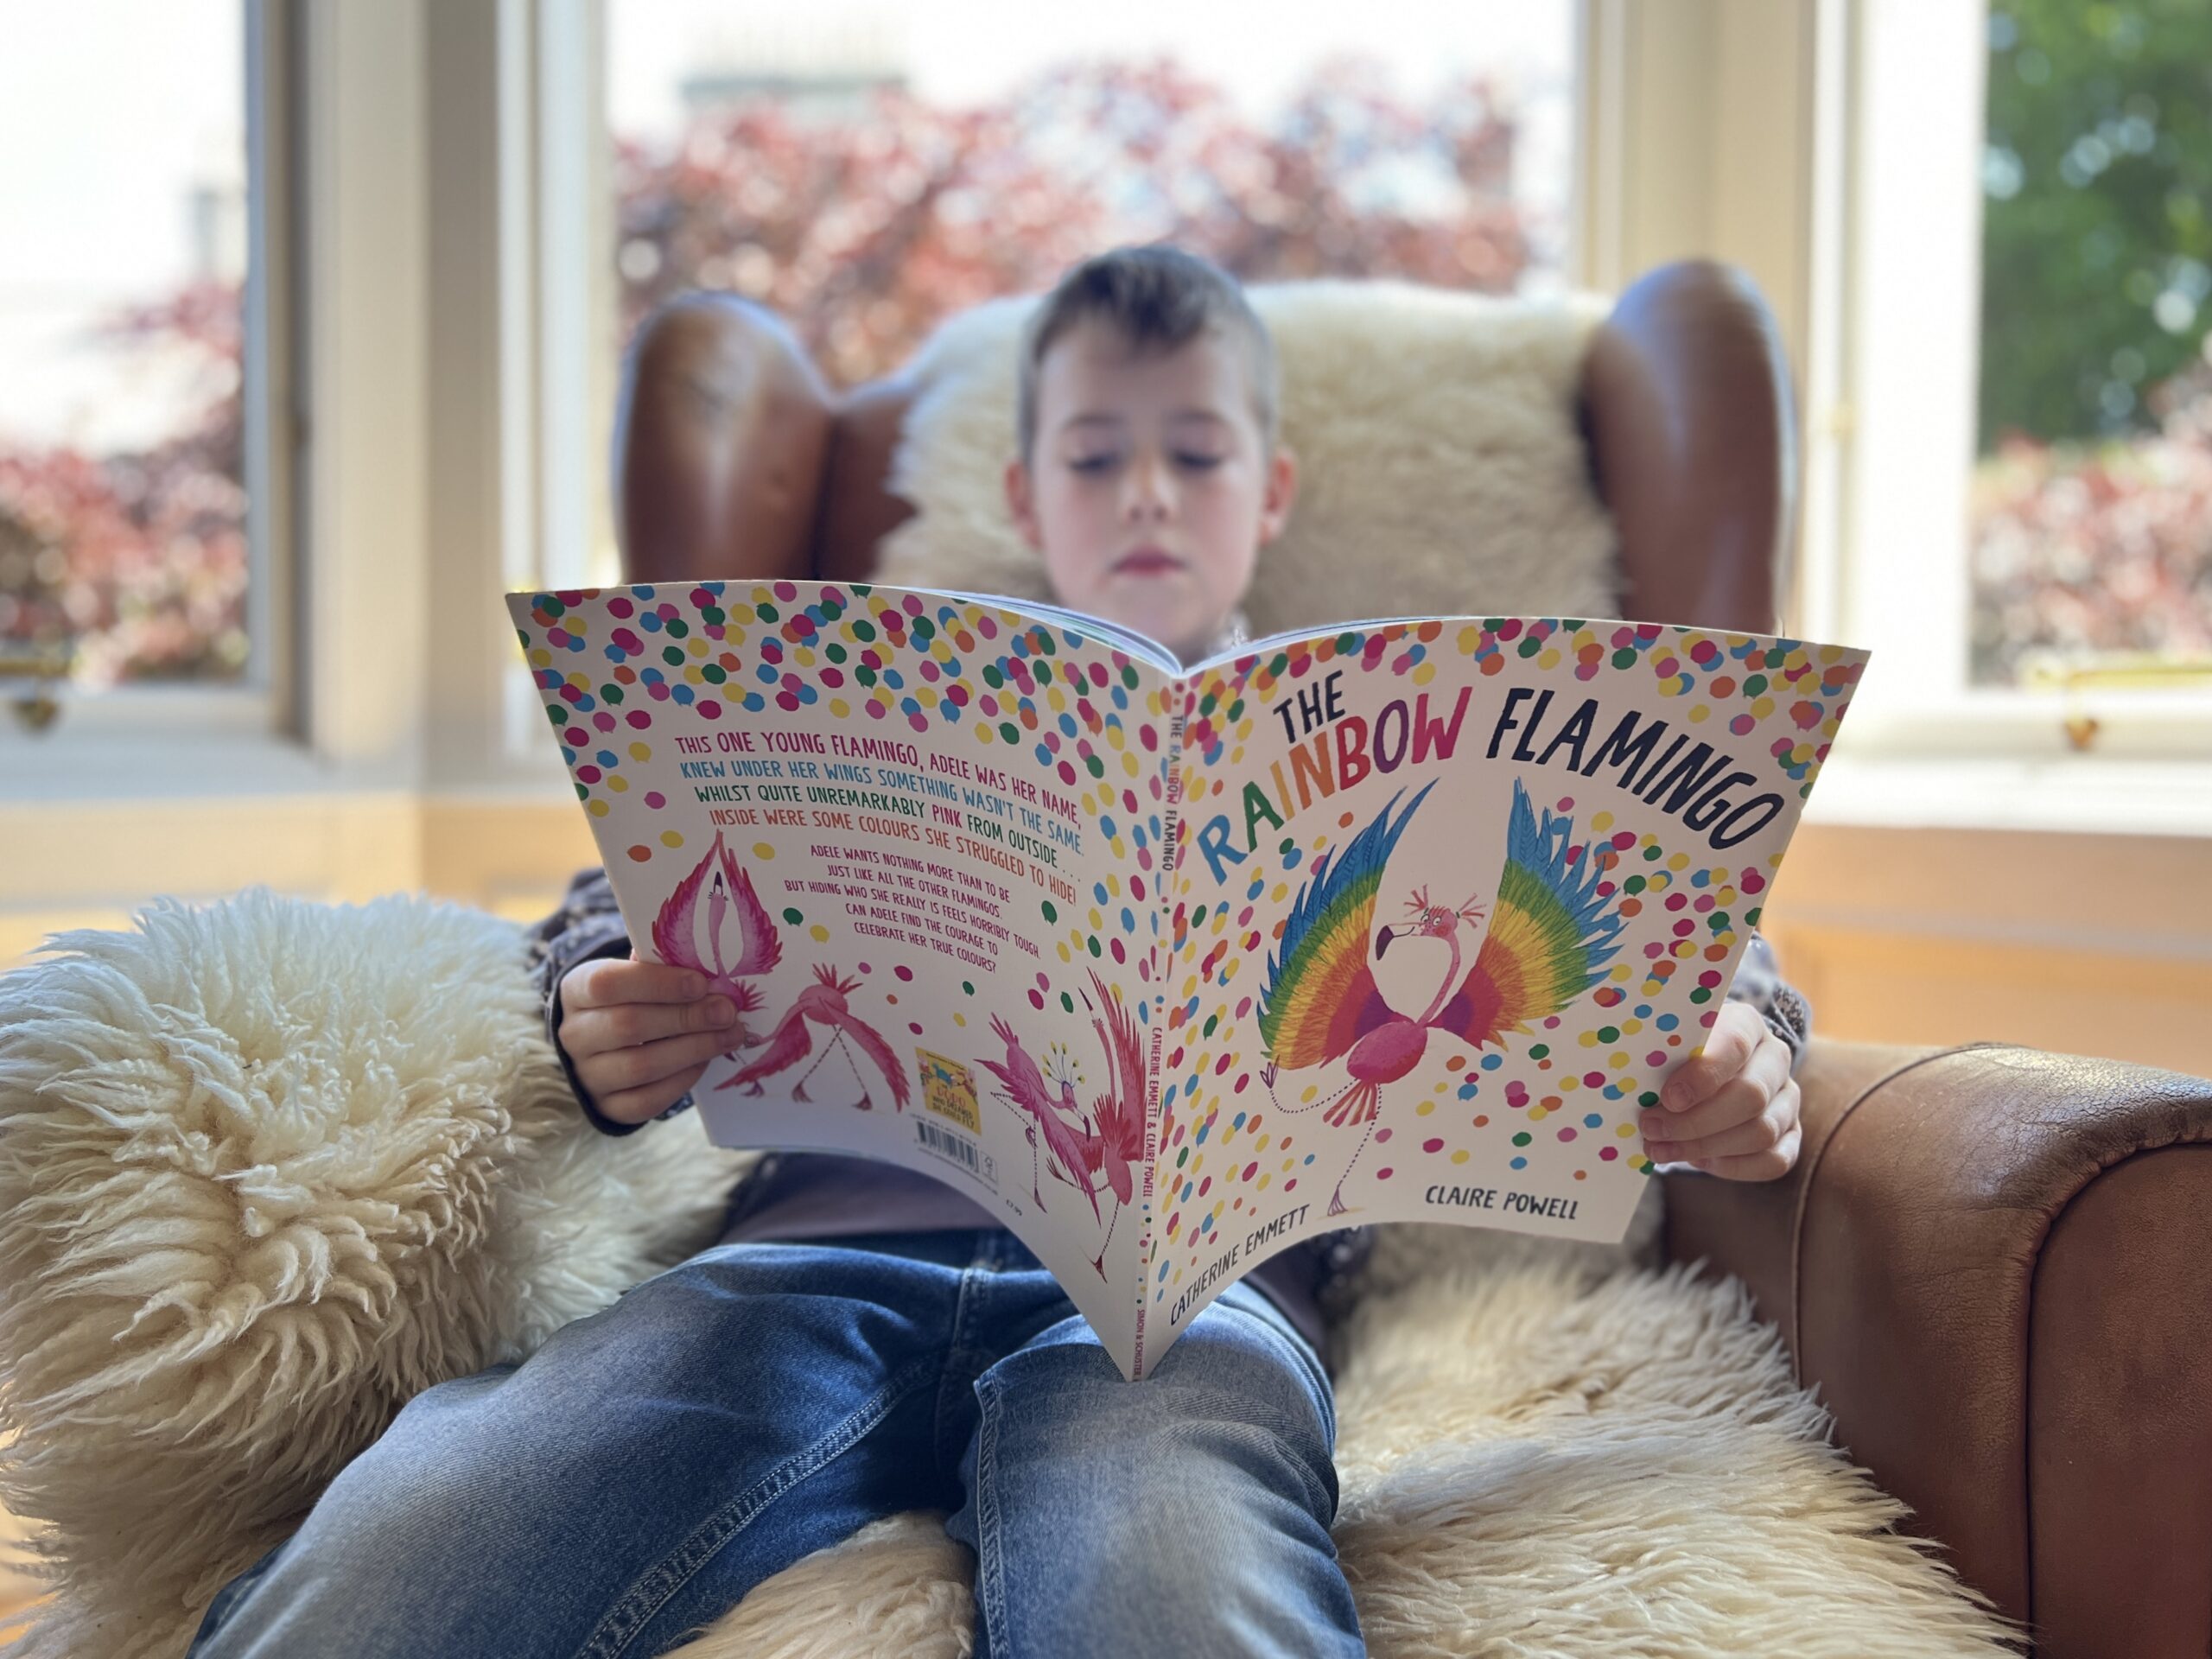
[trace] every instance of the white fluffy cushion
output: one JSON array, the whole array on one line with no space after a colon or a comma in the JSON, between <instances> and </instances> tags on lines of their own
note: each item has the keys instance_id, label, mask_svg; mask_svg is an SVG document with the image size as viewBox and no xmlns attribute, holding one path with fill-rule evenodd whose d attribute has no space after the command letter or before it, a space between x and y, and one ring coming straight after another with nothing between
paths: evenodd
<instances>
[{"instance_id":1,"label":"white fluffy cushion","mask_svg":"<svg viewBox=\"0 0 2212 1659\"><path fill-rule=\"evenodd\" d=\"M69 955L0 977L0 1503L48 1529L41 1541L60 1593L54 1612L12 1656L175 1654L218 1586L285 1533L325 1483L422 1388L528 1353L551 1332L711 1238L730 1175L726 1158L702 1159L696 1131L672 1128L610 1142L583 1122L541 1027L517 926L472 911L395 897L360 907L326 907L253 893L201 910L160 902L129 932L76 932L52 942Z\"/></svg>"},{"instance_id":2,"label":"white fluffy cushion","mask_svg":"<svg viewBox=\"0 0 2212 1659\"><path fill-rule=\"evenodd\" d=\"M180 1654L213 1590L273 1541L409 1395L436 1380L516 1356L707 1236L734 1170L680 1122L611 1142L584 1128L541 1032L513 926L407 899L336 909L250 895L200 910L158 905L133 932L65 935L66 957L0 978L0 1496L48 1525L60 1599L18 1653L25 1659ZM1742 1291L1466 1229L1388 1229L1341 1340L1338 1544L1375 1652L1403 1656L1993 1655L1998 1628L1918 1547L1888 1529L1901 1510L1822 1441L1822 1413L1790 1383L1777 1333L1753 1322ZM779 1574L684 1651L690 1659L847 1658L968 1653L970 1563L931 1514L894 1517Z\"/></svg>"},{"instance_id":3,"label":"white fluffy cushion","mask_svg":"<svg viewBox=\"0 0 2212 1659\"><path fill-rule=\"evenodd\" d=\"M1358 617L1466 613L1617 615L1616 537L1587 476L1586 452L1576 424L1577 388L1589 334L1605 309L1594 299L1542 305L1389 283L1315 283L1253 287L1250 296L1276 340L1283 373L1282 435L1300 461L1301 492L1286 534L1264 553L1247 610L1255 633ZM1036 300L1023 297L982 305L953 318L929 341L909 371L918 394L893 466L891 487L918 510L883 543L881 581L1046 597L1042 566L1011 526L1004 502L1002 470L1016 448L1013 416L1020 329Z\"/></svg>"}]
</instances>

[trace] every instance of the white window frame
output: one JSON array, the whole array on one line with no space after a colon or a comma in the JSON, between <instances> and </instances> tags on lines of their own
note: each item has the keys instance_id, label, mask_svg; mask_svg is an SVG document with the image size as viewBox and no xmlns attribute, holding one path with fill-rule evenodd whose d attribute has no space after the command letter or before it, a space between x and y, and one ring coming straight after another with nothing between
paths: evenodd
<instances>
[{"instance_id":1,"label":"white window frame","mask_svg":"<svg viewBox=\"0 0 2212 1659\"><path fill-rule=\"evenodd\" d=\"M504 589L577 579L576 565L613 569L600 477L613 393L607 372L581 336L594 307L613 329L611 281L588 246L606 163L575 141L579 106L595 108L597 0L393 0L373 6L251 0L255 92L268 160L256 175L253 376L247 388L251 511L261 559L251 593L257 650L246 683L226 688L133 688L67 699L60 720L37 736L0 721L0 807L189 797L437 791L450 798L524 798L562 774L499 598Z\"/></svg>"},{"instance_id":2,"label":"white window frame","mask_svg":"<svg viewBox=\"0 0 2212 1659\"><path fill-rule=\"evenodd\" d=\"M1967 520L1977 415L1987 11L1986 0L1837 0L1845 22L1831 48L1848 54L1827 91L1846 105L1834 137L1844 187L1827 206L1849 232L1831 238L1847 260L1832 296L1839 346L1827 397L1815 408L1814 442L1831 451L1834 486L1808 504L1807 628L1872 645L1878 653L1850 715L1854 747L1898 754L2071 759L2063 722L2076 709L2101 721L2093 755L2139 761L2212 760L2212 693L2091 689L2071 699L2060 691L1969 685L1966 654L1971 610Z\"/></svg>"},{"instance_id":3,"label":"white window frame","mask_svg":"<svg viewBox=\"0 0 2212 1659\"><path fill-rule=\"evenodd\" d=\"M224 683L124 683L94 690L67 683L54 688L62 712L48 732L26 736L11 719L0 722L0 772L24 781L58 751L104 753L118 760L156 747L212 741L224 747L299 729L294 613L296 527L291 518L294 415L292 389L296 207L293 143L298 67L295 22L289 0L243 0L241 39L247 187L247 275L242 300L245 340L245 491L247 499L247 660L239 676Z\"/></svg>"},{"instance_id":4,"label":"white window frame","mask_svg":"<svg viewBox=\"0 0 2212 1659\"><path fill-rule=\"evenodd\" d=\"M498 0L501 196L500 382L504 389L502 469L508 509L501 552L502 589L589 586L617 580L620 563L612 523L611 453L619 320L611 262L613 208L610 146L605 127L605 0ZM541 698L526 666L511 647L500 658L498 730L490 766L500 777L535 778L559 763L545 735ZM501 609L502 639L513 639Z\"/></svg>"},{"instance_id":5,"label":"white window frame","mask_svg":"<svg viewBox=\"0 0 2212 1659\"><path fill-rule=\"evenodd\" d=\"M1800 549L1783 606L1783 626L1803 636L1873 648L1875 660L1808 810L1813 821L2212 836L2212 696L2099 689L2079 694L1967 686L1967 493L1973 461L1986 3L1978 0L1674 0L1662 9L1628 0L1584 0L1582 50L1585 96L1579 281L1606 292L1673 258L1713 257L1745 270L1774 308L1803 410ZM1878 118L1903 98L1916 123L1936 120L1956 162L1946 169ZM2063 722L2077 710L2101 722L2093 750L2074 753ZM1943 353L1940 376L1914 360L1915 351ZM1891 601L1897 593L1921 596L1916 611ZM1928 603L1931 568L1944 578Z\"/></svg>"}]
</instances>

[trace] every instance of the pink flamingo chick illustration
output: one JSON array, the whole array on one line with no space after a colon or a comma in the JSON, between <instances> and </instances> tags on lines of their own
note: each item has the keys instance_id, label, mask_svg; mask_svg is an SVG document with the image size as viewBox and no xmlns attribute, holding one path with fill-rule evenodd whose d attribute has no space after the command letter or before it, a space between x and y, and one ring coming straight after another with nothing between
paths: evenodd
<instances>
[{"instance_id":1,"label":"pink flamingo chick illustration","mask_svg":"<svg viewBox=\"0 0 2212 1659\"><path fill-rule=\"evenodd\" d=\"M758 897L747 873L736 864L719 831L709 850L663 904L652 925L652 947L662 962L700 971L709 979L709 989L731 998L741 1016L724 1053L757 1045L762 1039L747 1027L743 1016L762 1006L757 989L744 980L771 972L780 961L780 935ZM699 939L699 909L702 890L707 893L706 949L702 955ZM734 951L725 955L725 922L734 920Z\"/></svg>"},{"instance_id":2,"label":"pink flamingo chick illustration","mask_svg":"<svg viewBox=\"0 0 2212 1659\"><path fill-rule=\"evenodd\" d=\"M890 1046L874 1029L851 1012L846 998L860 986L858 979L841 979L833 967L817 964L813 970L817 982L804 988L767 1039L764 1053L716 1088L743 1087L749 1096L763 1095L763 1080L789 1069L813 1053L812 1026L823 1027L829 1033L821 1052L791 1085L791 1099L807 1103L804 1084L833 1053L841 1054L861 1083L862 1093L855 1106L862 1111L873 1109L868 1077L850 1050L855 1046L889 1082L896 1109L903 1111L910 1092L906 1077Z\"/></svg>"},{"instance_id":3,"label":"pink flamingo chick illustration","mask_svg":"<svg viewBox=\"0 0 2212 1659\"><path fill-rule=\"evenodd\" d=\"M1481 918L1481 906L1432 906L1423 887L1412 894L1413 925L1373 933L1373 958L1379 961L1395 938L1427 938L1445 941L1450 957L1440 987L1418 1018L1392 1008L1375 982L1367 951L1376 899L1391 852L1431 784L1393 821L1397 796L1355 836L1338 861L1325 855L1295 902L1270 965L1259 1020L1268 1062L1262 1076L1278 1109L1298 1113L1324 1105L1328 1123L1368 1126L1332 1194L1328 1214L1343 1214L1342 1188L1375 1130L1383 1086L1402 1079L1421 1062L1432 1029L1478 1048L1501 1044L1505 1034L1562 1009L1596 984L1611 957L1624 918L1595 893L1602 873L1569 850L1573 821L1546 810L1540 827L1524 786L1516 779L1508 829L1508 850L1491 925L1464 981L1459 930ZM1344 1059L1351 1080L1338 1094L1310 1104L1286 1107L1273 1096L1278 1069L1297 1070Z\"/></svg>"},{"instance_id":4,"label":"pink flamingo chick illustration","mask_svg":"<svg viewBox=\"0 0 2212 1659\"><path fill-rule=\"evenodd\" d=\"M1094 969L1089 976L1103 1014L1094 1005L1092 1022L1107 1057L1111 1087L1093 1103L1094 1131L1082 1139L1084 1174L1094 1192L1102 1182L1113 1193L1115 1208L1093 1267L1104 1277L1103 1258L1122 1209L1134 1196L1134 1168L1141 1163L1144 1153L1147 1071L1142 1045L1135 1020Z\"/></svg>"},{"instance_id":5,"label":"pink flamingo chick illustration","mask_svg":"<svg viewBox=\"0 0 2212 1659\"><path fill-rule=\"evenodd\" d=\"M993 1030L1007 1048L1004 1064L984 1058L980 1063L1001 1082L999 1096L1031 1121L1024 1128L1033 1149L1033 1198L1040 1212L1047 1211L1041 1196L1037 1142L1041 1133L1056 1176L1082 1188L1096 1218L1103 1222L1095 1190L1082 1174L1087 1165L1084 1135L1061 1113L1075 1109L1072 1081L1063 1079L1058 1100L1049 1090L1041 1071L1002 1017L993 1016Z\"/></svg>"}]
</instances>

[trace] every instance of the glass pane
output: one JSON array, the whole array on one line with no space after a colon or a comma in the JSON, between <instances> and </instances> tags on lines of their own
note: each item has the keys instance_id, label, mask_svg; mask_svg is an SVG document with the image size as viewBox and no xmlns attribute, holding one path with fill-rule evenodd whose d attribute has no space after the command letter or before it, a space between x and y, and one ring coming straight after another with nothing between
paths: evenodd
<instances>
[{"instance_id":1,"label":"glass pane","mask_svg":"<svg viewBox=\"0 0 2212 1659\"><path fill-rule=\"evenodd\" d=\"M79 682L235 680L246 664L247 535L242 466L242 297L248 241L243 0L99 0L99 3L40 9L32 49L0 53L0 658L73 656Z\"/></svg>"},{"instance_id":2,"label":"glass pane","mask_svg":"<svg viewBox=\"0 0 2212 1659\"><path fill-rule=\"evenodd\" d=\"M693 286L730 290L762 301L794 323L834 380L850 385L895 369L941 318L988 296L1044 289L1078 257L1121 243L1172 237L1249 279L1388 275L1498 293L1559 285L1565 263L1572 173L1573 0L1479 6L1382 0L1347 10L1141 0L1084 11L968 0L919 0L895 10L809 15L756 0L610 0L609 94L618 197L617 259L626 333L654 303Z\"/></svg>"},{"instance_id":3,"label":"glass pane","mask_svg":"<svg viewBox=\"0 0 2212 1659\"><path fill-rule=\"evenodd\" d=\"M1974 493L1972 677L1981 684L2016 684L2072 667L2120 671L2139 657L2212 664L2212 10L2198 0L1993 0L1990 11L1979 442Z\"/></svg>"}]
</instances>

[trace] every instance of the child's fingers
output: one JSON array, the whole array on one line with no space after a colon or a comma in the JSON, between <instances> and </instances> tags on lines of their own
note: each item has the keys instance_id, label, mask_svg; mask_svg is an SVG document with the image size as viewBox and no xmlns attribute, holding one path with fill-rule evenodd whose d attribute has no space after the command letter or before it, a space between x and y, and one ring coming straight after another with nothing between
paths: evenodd
<instances>
[{"instance_id":1,"label":"child's fingers","mask_svg":"<svg viewBox=\"0 0 2212 1659\"><path fill-rule=\"evenodd\" d=\"M620 1049L636 1047L675 1036L702 1033L721 1033L727 1038L738 1023L736 1005L728 997L717 995L683 1002L626 1001L579 1008L564 1002L560 1037L563 1046L575 1059Z\"/></svg>"},{"instance_id":2,"label":"child's fingers","mask_svg":"<svg viewBox=\"0 0 2212 1659\"><path fill-rule=\"evenodd\" d=\"M727 1032L678 1035L639 1046L615 1049L575 1061L576 1072L604 1113L608 1100L627 1093L655 1089L674 1076L709 1063L729 1043ZM683 1091L679 1090L669 1095L665 1105Z\"/></svg>"},{"instance_id":3,"label":"child's fingers","mask_svg":"<svg viewBox=\"0 0 2212 1659\"><path fill-rule=\"evenodd\" d=\"M1796 1084L1785 1078L1783 1084L1751 1117L1696 1139L1654 1141L1647 1137L1646 1151L1656 1162L1704 1162L1769 1152L1779 1146L1799 1124L1799 1096Z\"/></svg>"},{"instance_id":4,"label":"child's fingers","mask_svg":"<svg viewBox=\"0 0 2212 1659\"><path fill-rule=\"evenodd\" d=\"M1707 1035L1700 1052L1675 1069L1661 1089L1661 1106L1670 1111L1685 1111L1712 1096L1721 1085L1741 1072L1767 1031L1763 1020L1747 1003L1726 1003Z\"/></svg>"},{"instance_id":5,"label":"child's fingers","mask_svg":"<svg viewBox=\"0 0 2212 1659\"><path fill-rule=\"evenodd\" d=\"M1646 1109L1637 1122L1647 1141L1679 1147L1732 1128L1758 1116L1789 1081L1789 1049L1762 1025L1762 1038L1741 1068L1704 1100L1679 1111Z\"/></svg>"},{"instance_id":6,"label":"child's fingers","mask_svg":"<svg viewBox=\"0 0 2212 1659\"><path fill-rule=\"evenodd\" d=\"M569 969L560 982L564 1009L576 1009L633 1002L676 1003L693 1001L703 995L709 987L706 976L696 970L670 964L640 962L634 956L626 962L607 957L588 960Z\"/></svg>"},{"instance_id":7,"label":"child's fingers","mask_svg":"<svg viewBox=\"0 0 2212 1659\"><path fill-rule=\"evenodd\" d=\"M1786 1137L1772 1149L1759 1153L1713 1160L1700 1166L1708 1173L1722 1179L1751 1181L1766 1181L1779 1179L1793 1169L1799 1155L1802 1128L1794 1126Z\"/></svg>"},{"instance_id":8,"label":"child's fingers","mask_svg":"<svg viewBox=\"0 0 2212 1659\"><path fill-rule=\"evenodd\" d=\"M704 1062L662 1078L652 1084L599 1098L597 1106L603 1116L623 1123L641 1123L657 1116L691 1090L708 1069Z\"/></svg>"}]
</instances>

